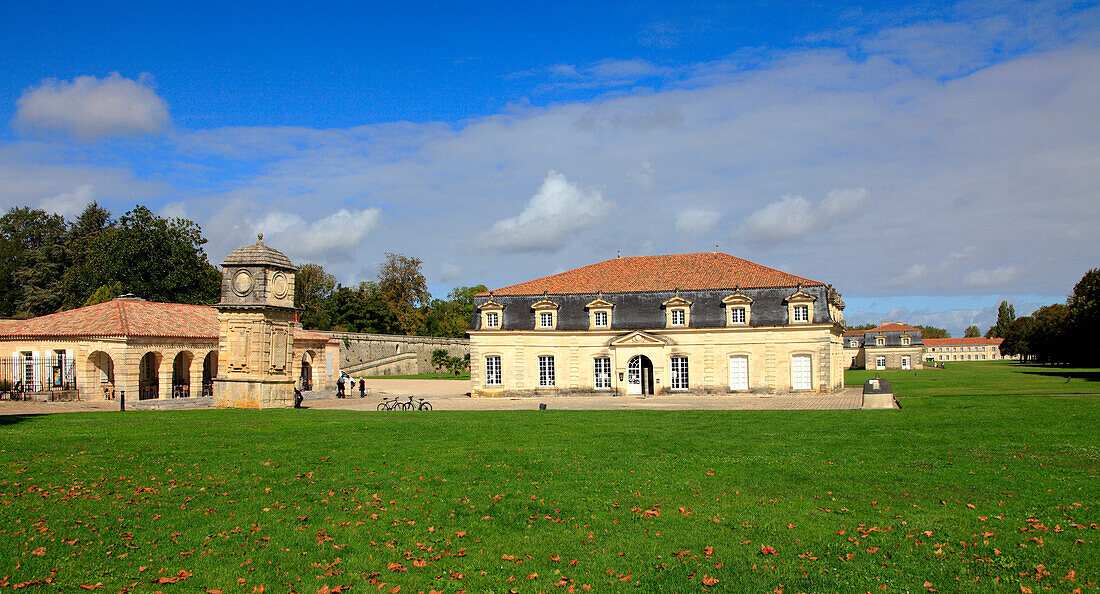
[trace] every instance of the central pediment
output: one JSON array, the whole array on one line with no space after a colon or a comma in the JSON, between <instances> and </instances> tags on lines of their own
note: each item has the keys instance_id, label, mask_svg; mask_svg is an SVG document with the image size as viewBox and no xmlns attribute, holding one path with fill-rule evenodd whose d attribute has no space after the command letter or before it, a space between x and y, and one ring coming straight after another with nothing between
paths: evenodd
<instances>
[{"instance_id":1,"label":"central pediment","mask_svg":"<svg viewBox=\"0 0 1100 594\"><path fill-rule=\"evenodd\" d=\"M667 346L675 343L669 338L654 335L643 331L634 331L615 338L608 342L608 346L612 347L623 346Z\"/></svg>"}]
</instances>

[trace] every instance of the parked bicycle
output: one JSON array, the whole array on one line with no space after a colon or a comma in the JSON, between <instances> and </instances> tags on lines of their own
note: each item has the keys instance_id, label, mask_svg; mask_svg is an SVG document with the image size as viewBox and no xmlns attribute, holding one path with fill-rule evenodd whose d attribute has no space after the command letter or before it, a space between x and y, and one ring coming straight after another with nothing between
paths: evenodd
<instances>
[{"instance_id":1,"label":"parked bicycle","mask_svg":"<svg viewBox=\"0 0 1100 594\"><path fill-rule=\"evenodd\" d=\"M392 399L388 399L384 398L382 402L378 404L377 409L378 411L395 410L404 410L403 405L399 400L400 399L396 397Z\"/></svg>"},{"instance_id":2,"label":"parked bicycle","mask_svg":"<svg viewBox=\"0 0 1100 594\"><path fill-rule=\"evenodd\" d=\"M429 402L422 398L420 398L418 403L414 403L414 396L408 396L408 402L402 403L404 410L432 411L432 406Z\"/></svg>"}]
</instances>

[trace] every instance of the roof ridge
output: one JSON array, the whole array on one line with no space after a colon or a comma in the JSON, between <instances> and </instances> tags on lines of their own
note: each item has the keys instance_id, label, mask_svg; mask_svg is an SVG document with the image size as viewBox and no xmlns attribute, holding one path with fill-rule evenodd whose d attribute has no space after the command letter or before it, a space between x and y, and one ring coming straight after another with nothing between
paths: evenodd
<instances>
[{"instance_id":1,"label":"roof ridge","mask_svg":"<svg viewBox=\"0 0 1100 594\"><path fill-rule=\"evenodd\" d=\"M125 307L123 306L124 300L115 299L114 301L117 305L121 328L123 336L127 336L130 334L127 316Z\"/></svg>"}]
</instances>

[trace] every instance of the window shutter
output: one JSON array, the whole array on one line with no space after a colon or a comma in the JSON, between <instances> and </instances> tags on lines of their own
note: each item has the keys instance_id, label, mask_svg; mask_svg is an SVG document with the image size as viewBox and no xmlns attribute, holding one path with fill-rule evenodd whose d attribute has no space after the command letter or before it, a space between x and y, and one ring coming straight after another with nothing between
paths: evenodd
<instances>
[{"instance_id":1,"label":"window shutter","mask_svg":"<svg viewBox=\"0 0 1100 594\"><path fill-rule=\"evenodd\" d=\"M32 358L33 369L32 382L32 386L27 389L38 392L41 381L40 374L40 369L41 359L39 351L32 351Z\"/></svg>"},{"instance_id":2,"label":"window shutter","mask_svg":"<svg viewBox=\"0 0 1100 594\"><path fill-rule=\"evenodd\" d=\"M22 372L21 363L22 365L22 359L18 351L13 351L12 356L12 381L13 385L20 380L19 379Z\"/></svg>"},{"instance_id":3,"label":"window shutter","mask_svg":"<svg viewBox=\"0 0 1100 594\"><path fill-rule=\"evenodd\" d=\"M74 381L75 371L75 366L74 349L65 349L65 369L62 371L66 382L70 383Z\"/></svg>"}]
</instances>

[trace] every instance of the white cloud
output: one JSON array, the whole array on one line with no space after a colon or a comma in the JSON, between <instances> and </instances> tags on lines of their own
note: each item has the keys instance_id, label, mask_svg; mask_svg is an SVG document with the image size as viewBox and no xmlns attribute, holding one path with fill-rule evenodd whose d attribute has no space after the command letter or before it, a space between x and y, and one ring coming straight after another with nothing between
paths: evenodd
<instances>
[{"instance_id":1,"label":"white cloud","mask_svg":"<svg viewBox=\"0 0 1100 594\"><path fill-rule=\"evenodd\" d=\"M174 201L165 204L160 210L159 215L166 218L177 218L186 219L188 218L188 214L186 206L182 201Z\"/></svg>"},{"instance_id":2,"label":"white cloud","mask_svg":"<svg viewBox=\"0 0 1100 594\"><path fill-rule=\"evenodd\" d=\"M815 206L801 196L786 195L780 201L771 203L749 215L735 236L762 243L785 241L828 229L844 220L858 216L861 208L867 201L869 194L865 188L839 189L830 191L819 205Z\"/></svg>"},{"instance_id":3,"label":"white cloud","mask_svg":"<svg viewBox=\"0 0 1100 594\"><path fill-rule=\"evenodd\" d=\"M613 205L605 201L600 191L593 188L585 188L569 182L564 175L550 170L538 191L530 200L522 212L517 216L497 221L483 237L486 244L506 251L521 252L554 251L561 249L576 232L598 225L609 212Z\"/></svg>"},{"instance_id":4,"label":"white cloud","mask_svg":"<svg viewBox=\"0 0 1100 594\"><path fill-rule=\"evenodd\" d=\"M715 210L702 208L690 208L681 211L677 216L675 226L677 231L684 234L699 235L709 232L718 222L722 215Z\"/></svg>"},{"instance_id":5,"label":"white cloud","mask_svg":"<svg viewBox=\"0 0 1100 594\"><path fill-rule=\"evenodd\" d=\"M439 274L440 280L447 282L452 282L461 279L464 274L461 267L452 263L444 262L439 265Z\"/></svg>"},{"instance_id":6,"label":"white cloud","mask_svg":"<svg viewBox=\"0 0 1100 594\"><path fill-rule=\"evenodd\" d=\"M315 260L349 255L355 252L363 241L379 227L382 212L376 208L353 210L343 208L328 216L309 223L297 214L274 210L251 224L254 233L264 233L265 243L275 246L294 260Z\"/></svg>"},{"instance_id":7,"label":"white cloud","mask_svg":"<svg viewBox=\"0 0 1100 594\"><path fill-rule=\"evenodd\" d=\"M60 131L88 141L106 137L139 134L154 134L164 131L170 123L166 102L153 91L147 76L143 76L137 81L125 78L116 72L102 79L91 76L80 76L70 81L46 80L39 86L24 93L17 101L17 111L14 122L19 129L30 130Z\"/></svg>"},{"instance_id":8,"label":"white cloud","mask_svg":"<svg viewBox=\"0 0 1100 594\"><path fill-rule=\"evenodd\" d=\"M93 186L89 184L82 184L70 192L64 192L41 200L41 208L47 211L61 215L68 218L72 218L80 214L84 209L94 198Z\"/></svg>"},{"instance_id":9,"label":"white cloud","mask_svg":"<svg viewBox=\"0 0 1100 594\"><path fill-rule=\"evenodd\" d=\"M962 286L971 289L991 289L1003 287L1018 279L1021 275L1021 271L1016 266L1002 266L991 269L980 269L971 271L964 276L961 282Z\"/></svg>"}]
</instances>

